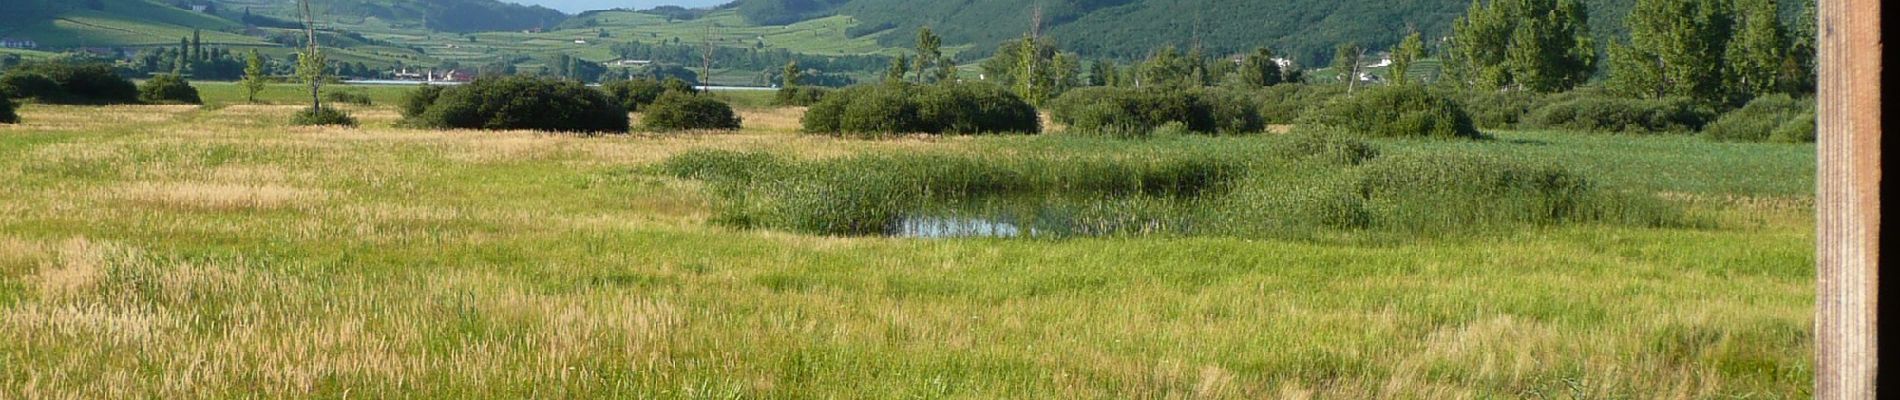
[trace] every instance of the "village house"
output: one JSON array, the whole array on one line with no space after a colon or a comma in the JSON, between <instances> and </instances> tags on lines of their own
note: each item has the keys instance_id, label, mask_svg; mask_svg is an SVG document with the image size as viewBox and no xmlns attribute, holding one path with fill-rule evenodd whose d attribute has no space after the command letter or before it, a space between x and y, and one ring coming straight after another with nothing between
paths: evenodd
<instances>
[{"instance_id":1,"label":"village house","mask_svg":"<svg viewBox=\"0 0 1900 400\"><path fill-rule=\"evenodd\" d=\"M7 38L0 38L0 48L33 49L38 47L37 42L29 39Z\"/></svg>"}]
</instances>

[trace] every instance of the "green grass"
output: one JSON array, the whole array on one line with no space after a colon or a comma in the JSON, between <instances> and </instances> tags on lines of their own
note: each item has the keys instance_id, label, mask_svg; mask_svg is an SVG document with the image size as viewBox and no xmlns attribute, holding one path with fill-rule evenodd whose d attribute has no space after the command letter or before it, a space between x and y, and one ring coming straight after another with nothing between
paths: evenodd
<instances>
[{"instance_id":1,"label":"green grass","mask_svg":"<svg viewBox=\"0 0 1900 400\"><path fill-rule=\"evenodd\" d=\"M194 29L202 30L202 41L207 44L222 46L275 46L262 40L226 31L242 28L240 24L221 18L178 8L151 0L104 0L104 9L98 11L82 8L62 12L31 24L0 29L0 34L35 40L44 48L89 47L175 46L180 38L190 37Z\"/></svg>"},{"instance_id":2,"label":"green grass","mask_svg":"<svg viewBox=\"0 0 1900 400\"><path fill-rule=\"evenodd\" d=\"M1580 135L1557 132L1498 132L1487 142L1378 141L1386 153L1435 152L1449 147L1558 162L1619 187L1665 194L1718 223L1693 229L1565 224L1484 235L1371 243L1214 237L1041 240L842 238L720 227L703 184L662 175L654 165L692 148L734 149L815 161L871 152L931 151L971 155L1118 151L1189 152L1202 147L1270 150L1261 137L1188 137L1125 141L1058 135L852 141L794 134L784 109L746 109L748 129L735 134L587 137L520 132L418 131L390 127L398 117L387 105L352 109L364 128L286 128L293 105L246 106L215 85L203 85L206 102L228 106L23 107L24 122L0 130L0 308L0 397L192 397L1058 398L1467 397L1494 398L1802 398L1812 387L1813 146L1709 143L1693 137Z\"/></svg>"}]
</instances>

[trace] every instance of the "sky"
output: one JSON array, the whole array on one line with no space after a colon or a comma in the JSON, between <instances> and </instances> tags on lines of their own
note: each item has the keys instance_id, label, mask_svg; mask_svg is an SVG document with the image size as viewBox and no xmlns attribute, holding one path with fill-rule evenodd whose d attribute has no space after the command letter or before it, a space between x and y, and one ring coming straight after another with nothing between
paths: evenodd
<instances>
[{"instance_id":1,"label":"sky","mask_svg":"<svg viewBox=\"0 0 1900 400\"><path fill-rule=\"evenodd\" d=\"M508 2L531 5L540 5L555 9L571 14L593 10L624 8L644 9L666 5L672 5L688 7L709 7L729 2L732 0L502 0Z\"/></svg>"}]
</instances>

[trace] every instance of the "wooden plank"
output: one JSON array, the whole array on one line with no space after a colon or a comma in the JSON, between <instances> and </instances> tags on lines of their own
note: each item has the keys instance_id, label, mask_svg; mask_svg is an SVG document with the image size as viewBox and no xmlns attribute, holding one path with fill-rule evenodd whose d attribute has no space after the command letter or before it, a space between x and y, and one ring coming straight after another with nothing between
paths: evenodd
<instances>
[{"instance_id":1,"label":"wooden plank","mask_svg":"<svg viewBox=\"0 0 1900 400\"><path fill-rule=\"evenodd\" d=\"M1817 368L1816 399L1874 399L1877 367L1877 321L1880 154L1882 46L1880 32L1881 0L1820 0L1819 5L1819 127L1818 258L1816 341Z\"/></svg>"}]
</instances>

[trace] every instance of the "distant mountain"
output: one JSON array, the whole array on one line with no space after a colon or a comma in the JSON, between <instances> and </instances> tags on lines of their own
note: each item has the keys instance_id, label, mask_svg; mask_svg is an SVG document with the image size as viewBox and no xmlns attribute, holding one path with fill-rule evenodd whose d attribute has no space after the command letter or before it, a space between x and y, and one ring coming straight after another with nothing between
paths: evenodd
<instances>
[{"instance_id":1,"label":"distant mountain","mask_svg":"<svg viewBox=\"0 0 1900 400\"><path fill-rule=\"evenodd\" d=\"M641 10L664 6L673 6L689 8L702 8L715 6L730 2L730 0L503 0L511 3L527 5L537 5L551 8L571 14L577 14L589 11L593 11L617 9L628 9Z\"/></svg>"},{"instance_id":2,"label":"distant mountain","mask_svg":"<svg viewBox=\"0 0 1900 400\"><path fill-rule=\"evenodd\" d=\"M864 35L893 30L898 32L878 36L879 42L892 46L909 46L917 27L930 26L952 44L973 44L984 53L1001 41L1023 36L1030 30L1032 17L1040 2L1043 32L1065 48L1092 57L1143 58L1162 45L1185 47L1197 42L1213 53L1236 53L1264 45L1309 65L1328 63L1337 44L1354 41L1372 49L1388 49L1413 29L1433 38L1447 36L1452 22L1466 12L1471 0L1153 0L957 0L935 1L895 0L738 0L735 7L750 23L780 25L823 16L846 15L860 21L853 34ZM1635 0L1582 0L1589 12L1593 31L1600 39L1625 35L1624 21ZM1799 7L1793 1L1783 1L1784 15Z\"/></svg>"}]
</instances>

